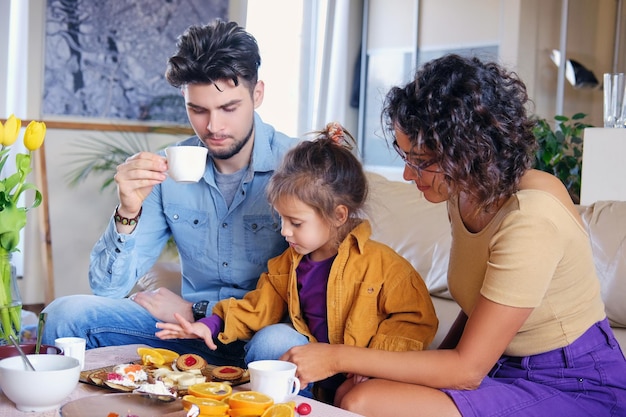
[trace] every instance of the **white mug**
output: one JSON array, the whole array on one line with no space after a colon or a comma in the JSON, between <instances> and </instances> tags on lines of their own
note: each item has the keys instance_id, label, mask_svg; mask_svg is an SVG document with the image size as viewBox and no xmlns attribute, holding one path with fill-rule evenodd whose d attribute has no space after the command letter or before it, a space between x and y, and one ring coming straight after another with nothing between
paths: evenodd
<instances>
[{"instance_id":1,"label":"white mug","mask_svg":"<svg viewBox=\"0 0 626 417\"><path fill-rule=\"evenodd\" d=\"M168 175L177 182L196 182L200 180L204 174L206 167L206 159L208 152L208 148L201 146L173 146L167 148L165 151L168 163Z\"/></svg>"},{"instance_id":2,"label":"white mug","mask_svg":"<svg viewBox=\"0 0 626 417\"><path fill-rule=\"evenodd\" d=\"M55 346L63 350L63 354L77 359L80 362L81 370L84 369L86 343L86 339L78 337L64 337L55 339Z\"/></svg>"},{"instance_id":3,"label":"white mug","mask_svg":"<svg viewBox=\"0 0 626 417\"><path fill-rule=\"evenodd\" d=\"M254 361L248 364L248 369L250 376L250 384L251 390L259 392L269 396L274 400L274 403L283 403L288 401L297 395L300 390L300 383L299 379L295 377L296 365L290 362L278 360L261 360L259 361Z\"/></svg>"}]
</instances>

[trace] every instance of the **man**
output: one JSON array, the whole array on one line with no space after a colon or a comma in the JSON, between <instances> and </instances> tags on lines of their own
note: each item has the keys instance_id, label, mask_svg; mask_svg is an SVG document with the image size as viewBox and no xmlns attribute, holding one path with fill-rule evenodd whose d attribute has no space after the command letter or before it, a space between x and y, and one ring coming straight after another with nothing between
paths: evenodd
<instances>
[{"instance_id":1,"label":"man","mask_svg":"<svg viewBox=\"0 0 626 417\"><path fill-rule=\"evenodd\" d=\"M260 58L256 39L235 23L218 20L206 26L192 26L178 39L178 52L169 59L166 74L168 82L182 91L189 119L196 135L177 145L206 146L209 154L204 176L198 183L186 184L176 183L167 176L167 162L163 154L144 152L134 155L118 167L115 179L118 189L119 203L107 228L92 250L89 277L94 295L75 295L59 298L46 307L48 317L43 340L52 345L56 337L79 336L87 339L87 348L135 343L142 343L183 353L198 353L214 364L243 365L243 342L231 343L215 351L209 350L202 340L182 339L163 341L155 337L157 321L174 321L173 313L178 312L189 320L196 320L209 313L216 302L227 297L240 298L255 286L269 259L281 253L287 246L280 234L280 225L265 197L266 184L285 152L297 142L262 122L255 110L263 102L264 84L257 79ZM149 292L139 292L125 299L138 279L152 267L171 235L174 239L180 255L182 278L181 297L164 288Z\"/></svg>"}]
</instances>

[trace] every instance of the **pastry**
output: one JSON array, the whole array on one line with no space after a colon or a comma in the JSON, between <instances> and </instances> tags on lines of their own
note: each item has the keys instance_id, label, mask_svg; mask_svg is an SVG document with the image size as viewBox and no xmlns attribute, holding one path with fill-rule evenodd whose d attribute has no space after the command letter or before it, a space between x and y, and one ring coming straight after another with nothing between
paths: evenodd
<instances>
[{"instance_id":1,"label":"pastry","mask_svg":"<svg viewBox=\"0 0 626 417\"><path fill-rule=\"evenodd\" d=\"M243 375L244 371L242 368L234 366L219 366L214 368L211 372L211 376L215 379L225 381L232 381L240 379Z\"/></svg>"},{"instance_id":2,"label":"pastry","mask_svg":"<svg viewBox=\"0 0 626 417\"><path fill-rule=\"evenodd\" d=\"M198 370L204 368L207 364L206 360L197 354L192 354L188 353L179 356L176 360L175 364L177 369L181 371Z\"/></svg>"}]
</instances>

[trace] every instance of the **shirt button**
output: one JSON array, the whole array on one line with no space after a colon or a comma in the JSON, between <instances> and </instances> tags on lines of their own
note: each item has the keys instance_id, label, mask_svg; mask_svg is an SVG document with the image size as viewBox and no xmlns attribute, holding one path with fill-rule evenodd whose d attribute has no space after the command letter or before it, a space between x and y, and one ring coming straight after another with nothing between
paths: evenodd
<instances>
[{"instance_id":1,"label":"shirt button","mask_svg":"<svg viewBox=\"0 0 626 417\"><path fill-rule=\"evenodd\" d=\"M119 248L116 248L115 251L116 253L120 253L121 252Z\"/></svg>"},{"instance_id":2,"label":"shirt button","mask_svg":"<svg viewBox=\"0 0 626 417\"><path fill-rule=\"evenodd\" d=\"M179 218L179 215L177 214L176 214L172 217L176 220L180 219Z\"/></svg>"},{"instance_id":3,"label":"shirt button","mask_svg":"<svg viewBox=\"0 0 626 417\"><path fill-rule=\"evenodd\" d=\"M199 221L198 219L195 219L193 223L196 225L200 222Z\"/></svg>"},{"instance_id":4,"label":"shirt button","mask_svg":"<svg viewBox=\"0 0 626 417\"><path fill-rule=\"evenodd\" d=\"M228 223L222 223L222 228L227 228L228 227Z\"/></svg>"},{"instance_id":5,"label":"shirt button","mask_svg":"<svg viewBox=\"0 0 626 417\"><path fill-rule=\"evenodd\" d=\"M252 224L251 226L252 230L256 230L258 227L258 225L256 224Z\"/></svg>"},{"instance_id":6,"label":"shirt button","mask_svg":"<svg viewBox=\"0 0 626 417\"><path fill-rule=\"evenodd\" d=\"M222 265L224 267L228 267L228 262L223 262Z\"/></svg>"}]
</instances>

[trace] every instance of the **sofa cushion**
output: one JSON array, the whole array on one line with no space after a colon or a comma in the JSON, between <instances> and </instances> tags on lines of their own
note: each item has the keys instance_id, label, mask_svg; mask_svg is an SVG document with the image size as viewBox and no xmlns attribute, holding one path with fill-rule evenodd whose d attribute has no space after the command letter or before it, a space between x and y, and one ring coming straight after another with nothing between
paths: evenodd
<instances>
[{"instance_id":1,"label":"sofa cushion","mask_svg":"<svg viewBox=\"0 0 626 417\"><path fill-rule=\"evenodd\" d=\"M618 201L600 201L581 209L581 214L589 232L596 269L600 280L602 297L604 301L608 318L614 327L626 327L626 202Z\"/></svg>"},{"instance_id":2,"label":"sofa cushion","mask_svg":"<svg viewBox=\"0 0 626 417\"><path fill-rule=\"evenodd\" d=\"M388 245L410 262L423 278L431 294L446 297L450 297L447 288L447 272L451 240L450 227L445 203L435 204L428 202L412 183L392 181L379 174L368 172L370 191L366 214L372 225L372 238Z\"/></svg>"}]
</instances>

